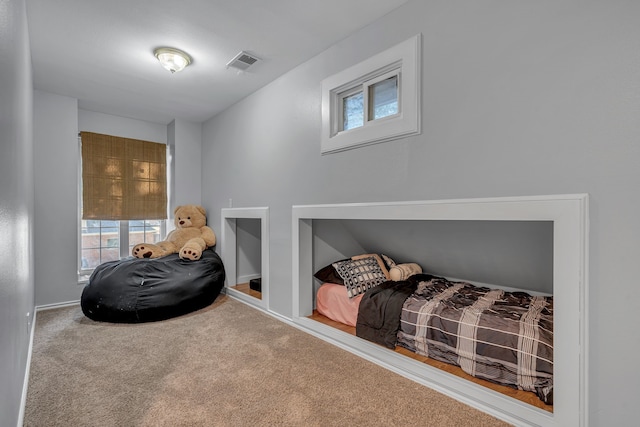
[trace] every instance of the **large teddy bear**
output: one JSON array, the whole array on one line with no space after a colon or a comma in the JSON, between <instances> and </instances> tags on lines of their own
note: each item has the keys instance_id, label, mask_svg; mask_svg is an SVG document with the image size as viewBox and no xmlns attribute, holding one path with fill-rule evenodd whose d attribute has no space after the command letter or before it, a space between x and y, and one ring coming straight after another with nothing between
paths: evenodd
<instances>
[{"instance_id":1,"label":"large teddy bear","mask_svg":"<svg viewBox=\"0 0 640 427\"><path fill-rule=\"evenodd\" d=\"M177 227L168 234L166 240L155 243L157 244L143 243L138 244L132 248L132 255L137 258L157 258L175 253L179 253L179 258L187 260L198 260L206 248L214 246L216 242L216 237L212 229L206 225L206 212L203 207L195 205L186 205L176 207L174 211L174 224Z\"/></svg>"}]
</instances>

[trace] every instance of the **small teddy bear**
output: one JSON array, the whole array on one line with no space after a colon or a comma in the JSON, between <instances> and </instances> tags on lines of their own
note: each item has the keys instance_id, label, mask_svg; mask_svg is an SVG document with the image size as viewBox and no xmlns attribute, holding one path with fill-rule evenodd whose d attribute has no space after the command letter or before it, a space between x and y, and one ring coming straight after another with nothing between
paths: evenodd
<instances>
[{"instance_id":1,"label":"small teddy bear","mask_svg":"<svg viewBox=\"0 0 640 427\"><path fill-rule=\"evenodd\" d=\"M132 251L132 255L137 258L157 258L175 253L179 253L179 257L184 260L190 260L194 261L200 259L203 250L216 245L216 237L212 229L206 225L206 211L202 206L194 205L183 205L175 208L174 213L174 223L176 228L169 233L164 241L157 242L156 244L146 243L140 243L133 247Z\"/></svg>"}]
</instances>

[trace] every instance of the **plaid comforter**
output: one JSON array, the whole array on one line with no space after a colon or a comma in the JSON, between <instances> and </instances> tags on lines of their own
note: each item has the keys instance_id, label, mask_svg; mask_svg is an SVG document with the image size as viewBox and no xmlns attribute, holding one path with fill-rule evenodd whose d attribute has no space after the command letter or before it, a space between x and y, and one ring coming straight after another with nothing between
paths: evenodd
<instances>
[{"instance_id":1,"label":"plaid comforter","mask_svg":"<svg viewBox=\"0 0 640 427\"><path fill-rule=\"evenodd\" d=\"M535 392L545 403L552 404L553 376L553 297L532 296L523 292L511 292L474 286L464 282L453 282L440 277L418 283L417 291L404 302L398 334L398 344L419 354L459 366L470 375L522 390Z\"/></svg>"}]
</instances>

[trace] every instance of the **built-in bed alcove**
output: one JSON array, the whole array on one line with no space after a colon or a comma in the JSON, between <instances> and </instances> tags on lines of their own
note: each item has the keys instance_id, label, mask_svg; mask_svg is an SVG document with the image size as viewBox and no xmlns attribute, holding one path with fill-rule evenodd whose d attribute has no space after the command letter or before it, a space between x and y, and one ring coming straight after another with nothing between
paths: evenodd
<instances>
[{"instance_id":1,"label":"built-in bed alcove","mask_svg":"<svg viewBox=\"0 0 640 427\"><path fill-rule=\"evenodd\" d=\"M251 207L249 208L226 208L221 210L221 256L226 270L225 292L233 297L268 312L269 306L269 207ZM254 283L259 285L254 287Z\"/></svg>"},{"instance_id":2,"label":"built-in bed alcove","mask_svg":"<svg viewBox=\"0 0 640 427\"><path fill-rule=\"evenodd\" d=\"M588 196L580 194L528 197L296 206L292 210L293 300L292 321L304 330L349 351L411 379L437 390L515 425L587 425L587 353L587 304ZM312 319L318 282L313 277L314 272L328 263L357 253L385 253L400 262L419 262L430 273L511 290L515 288L542 294L554 294L554 405L551 413L425 364Z\"/></svg>"}]
</instances>

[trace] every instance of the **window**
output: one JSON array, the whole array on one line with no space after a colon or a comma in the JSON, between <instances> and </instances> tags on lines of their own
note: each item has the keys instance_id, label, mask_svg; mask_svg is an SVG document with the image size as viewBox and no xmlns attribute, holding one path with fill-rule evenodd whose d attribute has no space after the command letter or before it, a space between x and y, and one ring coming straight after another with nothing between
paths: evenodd
<instances>
[{"instance_id":1,"label":"window","mask_svg":"<svg viewBox=\"0 0 640 427\"><path fill-rule=\"evenodd\" d=\"M156 243L166 236L166 182L167 178L166 145L105 135L82 132L80 141L81 145L81 157L80 204L82 213L80 223L78 265L79 276L82 282L101 263L116 260L130 256L133 246L139 243Z\"/></svg>"},{"instance_id":2,"label":"window","mask_svg":"<svg viewBox=\"0 0 640 427\"><path fill-rule=\"evenodd\" d=\"M340 119L338 123L342 125L339 129L340 132L358 128L366 125L372 121L394 116L398 115L398 84L399 76L398 71L393 71L375 79L367 81L347 91L338 94L341 109L338 112Z\"/></svg>"},{"instance_id":3,"label":"window","mask_svg":"<svg viewBox=\"0 0 640 427\"><path fill-rule=\"evenodd\" d=\"M80 265L80 275L88 275L95 267L104 262L117 260L129 256L133 247L139 243L155 243L161 240L166 232L166 220L139 220L123 221L101 220L81 220Z\"/></svg>"},{"instance_id":4,"label":"window","mask_svg":"<svg viewBox=\"0 0 640 427\"><path fill-rule=\"evenodd\" d=\"M420 133L420 35L416 36L323 81L322 86L322 135L321 152L327 153L345 150L364 145L392 140Z\"/></svg>"},{"instance_id":5,"label":"window","mask_svg":"<svg viewBox=\"0 0 640 427\"><path fill-rule=\"evenodd\" d=\"M340 100L340 106L338 123L341 124L338 131L345 131L358 128L366 125L370 122L381 119L398 115L399 111L398 98L398 90L399 74L397 70L365 82L337 95Z\"/></svg>"}]
</instances>

